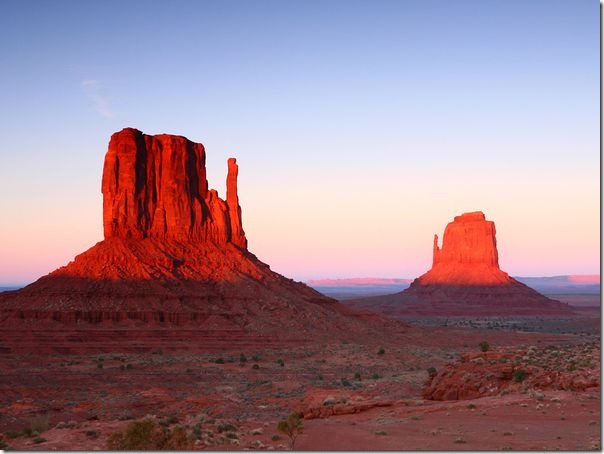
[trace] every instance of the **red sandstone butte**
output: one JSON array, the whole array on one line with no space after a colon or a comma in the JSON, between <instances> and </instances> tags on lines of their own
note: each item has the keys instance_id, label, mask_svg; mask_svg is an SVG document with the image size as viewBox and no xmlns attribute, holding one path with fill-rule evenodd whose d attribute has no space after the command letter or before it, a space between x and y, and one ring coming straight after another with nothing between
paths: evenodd
<instances>
[{"instance_id":1,"label":"red sandstone butte","mask_svg":"<svg viewBox=\"0 0 604 454\"><path fill-rule=\"evenodd\" d=\"M248 251L237 190L238 167L235 158L228 159L226 201L220 198L216 190L209 189L206 174L204 146L183 137L165 134L150 136L130 127L112 135L105 158L102 181L104 239L66 265L20 290L0 294L0 324L16 320L39 320L71 323L88 322L96 324L104 322L189 324L211 330L222 330L231 333L251 332L260 335L308 338L310 333L331 333L335 330L346 330L361 322L346 316L348 309L303 284L277 274Z\"/></svg>"},{"instance_id":2,"label":"red sandstone butte","mask_svg":"<svg viewBox=\"0 0 604 454\"><path fill-rule=\"evenodd\" d=\"M438 236L434 235L433 252L433 264L430 270L412 282L410 287L400 293L357 300L350 304L358 309L370 309L392 316L420 316L457 315L463 316L530 315L542 315L573 314L567 305L550 299L512 278L499 268L495 224L487 220L482 212L471 212L457 216L445 228L442 247L438 247Z\"/></svg>"}]
</instances>

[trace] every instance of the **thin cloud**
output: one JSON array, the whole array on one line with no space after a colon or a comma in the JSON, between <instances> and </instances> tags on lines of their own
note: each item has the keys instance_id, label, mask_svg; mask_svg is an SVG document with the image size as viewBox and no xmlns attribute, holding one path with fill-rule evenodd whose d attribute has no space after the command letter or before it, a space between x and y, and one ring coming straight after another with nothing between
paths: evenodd
<instances>
[{"instance_id":1,"label":"thin cloud","mask_svg":"<svg viewBox=\"0 0 604 454\"><path fill-rule=\"evenodd\" d=\"M102 82L94 79L86 79L81 82L81 85L87 97L92 100L95 109L97 113L106 118L113 118L117 115L111 109L108 99L102 92Z\"/></svg>"}]
</instances>

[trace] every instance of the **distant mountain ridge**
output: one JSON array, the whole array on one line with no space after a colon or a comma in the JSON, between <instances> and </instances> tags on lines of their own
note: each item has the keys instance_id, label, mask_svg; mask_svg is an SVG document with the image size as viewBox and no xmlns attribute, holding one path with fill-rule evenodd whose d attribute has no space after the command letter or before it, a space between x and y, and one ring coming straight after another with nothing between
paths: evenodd
<instances>
[{"instance_id":1,"label":"distant mountain ridge","mask_svg":"<svg viewBox=\"0 0 604 454\"><path fill-rule=\"evenodd\" d=\"M406 289L413 279L403 278L382 278L362 277L358 278L313 279L305 283L311 287L329 296L345 299L361 296L395 293ZM565 275L538 277L513 277L517 280L542 293L549 294L600 294L600 275L594 274L584 275Z\"/></svg>"}]
</instances>

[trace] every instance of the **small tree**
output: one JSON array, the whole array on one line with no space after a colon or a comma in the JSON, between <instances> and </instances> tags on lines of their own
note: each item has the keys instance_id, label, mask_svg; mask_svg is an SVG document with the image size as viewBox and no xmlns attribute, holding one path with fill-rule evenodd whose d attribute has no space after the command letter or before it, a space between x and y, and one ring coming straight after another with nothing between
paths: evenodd
<instances>
[{"instance_id":1,"label":"small tree","mask_svg":"<svg viewBox=\"0 0 604 454\"><path fill-rule=\"evenodd\" d=\"M292 451L295 447L295 443L297 436L301 433L303 428L302 419L303 415L298 412L294 412L289 415L287 419L284 419L279 422L277 427L278 431L282 433L287 436L290 440L290 448Z\"/></svg>"},{"instance_id":2,"label":"small tree","mask_svg":"<svg viewBox=\"0 0 604 454\"><path fill-rule=\"evenodd\" d=\"M483 352L487 352L490 348L490 346L488 342L487 341L483 341L479 343L480 350Z\"/></svg>"}]
</instances>

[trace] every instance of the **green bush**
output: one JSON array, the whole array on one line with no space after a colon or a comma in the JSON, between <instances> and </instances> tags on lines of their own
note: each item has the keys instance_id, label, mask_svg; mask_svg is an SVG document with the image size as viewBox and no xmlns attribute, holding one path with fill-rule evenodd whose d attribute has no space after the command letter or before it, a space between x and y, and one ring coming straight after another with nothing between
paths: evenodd
<instances>
[{"instance_id":1,"label":"green bush","mask_svg":"<svg viewBox=\"0 0 604 454\"><path fill-rule=\"evenodd\" d=\"M483 352L487 352L490 348L490 346L488 342L487 341L483 341L479 343L480 350Z\"/></svg>"},{"instance_id":2,"label":"green bush","mask_svg":"<svg viewBox=\"0 0 604 454\"><path fill-rule=\"evenodd\" d=\"M519 369L514 372L514 381L517 382L521 382L525 380L528 374L527 373L527 372L521 369Z\"/></svg>"}]
</instances>

